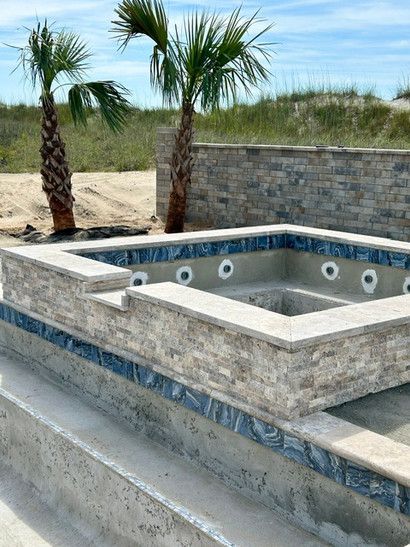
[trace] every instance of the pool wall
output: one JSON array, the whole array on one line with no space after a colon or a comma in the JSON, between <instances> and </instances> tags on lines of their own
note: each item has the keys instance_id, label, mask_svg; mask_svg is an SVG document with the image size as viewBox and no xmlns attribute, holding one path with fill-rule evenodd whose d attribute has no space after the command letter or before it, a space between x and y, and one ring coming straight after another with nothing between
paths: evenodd
<instances>
[{"instance_id":1,"label":"pool wall","mask_svg":"<svg viewBox=\"0 0 410 547\"><path fill-rule=\"evenodd\" d=\"M268 422L275 416L291 419L409 381L410 345L410 295L405 295L338 308L292 318L173 283L167 283L127 288L131 272L121 267L96 261L96 258L144 257L151 261L176 257L176 253L212 253L233 251L256 252L257 247L287 245L308 248L321 253L348 253L357 260L396 263L405 272L410 266L409 245L388 241L310 229L274 226L254 229L230 230L173 236L140 237L117 241L9 249L3 252L3 291L5 304L33 318L72 334L109 352L145 366L205 396L209 396ZM102 290L123 289L119 300Z\"/></svg>"},{"instance_id":2,"label":"pool wall","mask_svg":"<svg viewBox=\"0 0 410 547\"><path fill-rule=\"evenodd\" d=\"M88 345L50 328L41 330L42 336L27 330L28 323L16 313L0 319L0 347L26 360L27 366L108 413L125 422L151 439L199 467L209 470L222 482L281 514L296 524L337 545L355 543L393 546L406 544L410 531L410 494L409 483L400 471L406 468L410 448L321 412L295 422L278 421L275 430L249 416L229 410L227 405L213 401L203 413L193 399L176 390L174 399L170 390L161 391L165 385L155 374L135 375L134 382L121 375L120 359L94 360ZM12 431L22 437L26 432L13 423ZM30 423L30 436L37 434L36 424ZM4 407L4 401L0 396L0 412ZM50 452L55 455L55 441ZM0 452L2 423L0 421ZM27 425L27 415L22 420ZM27 464L22 469L27 473Z\"/></svg>"},{"instance_id":3,"label":"pool wall","mask_svg":"<svg viewBox=\"0 0 410 547\"><path fill-rule=\"evenodd\" d=\"M292 223L385 237L406 241L410 239L409 193L410 181L410 150L351 149L332 147L326 148L285 146L209 144L198 143L194 145L195 164L193 178L188 197L188 220L223 227L247 226L274 223ZM169 162L174 141L174 129L163 128L158 130L157 157L157 213L161 218L166 215L169 193Z\"/></svg>"}]
</instances>

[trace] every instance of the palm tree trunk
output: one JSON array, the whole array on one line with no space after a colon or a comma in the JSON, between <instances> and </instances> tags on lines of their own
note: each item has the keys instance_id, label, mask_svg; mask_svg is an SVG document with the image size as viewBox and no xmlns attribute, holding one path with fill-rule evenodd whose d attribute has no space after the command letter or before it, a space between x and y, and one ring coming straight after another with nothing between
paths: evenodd
<instances>
[{"instance_id":1,"label":"palm tree trunk","mask_svg":"<svg viewBox=\"0 0 410 547\"><path fill-rule=\"evenodd\" d=\"M40 150L42 161L41 176L42 174L42 189L46 194L53 220L54 231L57 232L66 229L75 228L75 222L73 212L73 206L74 198L72 194L71 173L65 157L65 144L61 139L57 113L53 97L49 95L41 98L42 114L42 127L41 134L42 144Z\"/></svg>"},{"instance_id":2,"label":"palm tree trunk","mask_svg":"<svg viewBox=\"0 0 410 547\"><path fill-rule=\"evenodd\" d=\"M184 101L182 109L182 116L181 123L175 138L175 143L171 161L171 187L166 225L165 230L166 233L176 233L183 232L186 212L187 194L187 187L191 182L191 178L193 163L192 149L193 139L193 126L194 108L192 104Z\"/></svg>"}]
</instances>

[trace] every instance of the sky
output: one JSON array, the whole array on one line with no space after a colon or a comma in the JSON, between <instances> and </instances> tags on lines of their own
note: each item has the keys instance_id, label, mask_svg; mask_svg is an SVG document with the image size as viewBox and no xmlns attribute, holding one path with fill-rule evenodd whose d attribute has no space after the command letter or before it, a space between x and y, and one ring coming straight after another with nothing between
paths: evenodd
<instances>
[{"instance_id":1,"label":"sky","mask_svg":"<svg viewBox=\"0 0 410 547\"><path fill-rule=\"evenodd\" d=\"M264 92L277 93L311 85L333 85L345 87L354 84L363 90L372 90L379 96L388 99L393 97L399 83L410 80L410 0L287 0L259 0L242 0L243 15L249 15L260 8L260 16L274 25L266 39L276 44L272 46L274 53L270 68L273 75ZM121 83L131 91L132 102L141 107L159 106L162 100L151 91L149 81L149 58L152 44L146 37L132 40L124 52L118 51L117 44L109 31L118 2L110 0L0 0L0 101L9 104L21 103L37 104L38 94L24 79L21 70L12 73L17 63L18 51L3 44L22 46L26 43L29 28L45 18L54 23L56 29L64 27L77 33L87 42L94 55L91 60L92 68L88 73L88 80L112 79ZM180 24L185 14L197 9L214 9L227 14L240 4L240 0L202 0L195 2L183 0L163 0L172 26Z\"/></svg>"}]
</instances>

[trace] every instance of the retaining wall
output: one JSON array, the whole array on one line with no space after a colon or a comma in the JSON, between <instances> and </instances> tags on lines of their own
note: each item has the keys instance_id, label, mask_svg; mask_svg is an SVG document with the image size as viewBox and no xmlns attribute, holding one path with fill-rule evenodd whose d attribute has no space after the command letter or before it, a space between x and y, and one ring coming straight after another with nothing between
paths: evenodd
<instances>
[{"instance_id":1,"label":"retaining wall","mask_svg":"<svg viewBox=\"0 0 410 547\"><path fill-rule=\"evenodd\" d=\"M406 241L410 240L410 151L401 150L354 149L252 145L202 144L197 142L194 146L195 164L191 187L189 191L187 221L209 223L216 227L231 227L283 223L288 223L385 237ZM162 128L158 130L157 153L157 215L163 218L166 214L170 184L169 162L174 141L174 129Z\"/></svg>"}]
</instances>

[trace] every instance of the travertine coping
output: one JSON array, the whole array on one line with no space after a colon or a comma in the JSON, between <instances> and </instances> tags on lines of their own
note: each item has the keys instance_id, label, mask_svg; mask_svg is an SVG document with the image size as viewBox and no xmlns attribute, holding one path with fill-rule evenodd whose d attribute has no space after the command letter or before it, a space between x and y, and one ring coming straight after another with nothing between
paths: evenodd
<instances>
[{"instance_id":1,"label":"travertine coping","mask_svg":"<svg viewBox=\"0 0 410 547\"><path fill-rule=\"evenodd\" d=\"M148 301L156 304L237 332L245 334L291 351L319 342L324 342L346 336L350 336L372 332L381 328L385 329L408 323L410 319L410 295L406 295L342 307L298 316L290 317L199 290L181 286L171 282L165 282L141 287L131 287L126 289L126 294L132 298Z\"/></svg>"},{"instance_id":2,"label":"travertine coping","mask_svg":"<svg viewBox=\"0 0 410 547\"><path fill-rule=\"evenodd\" d=\"M362 246L397 252L410 253L410 243L370 236L287 224L272 225L190 232L175 234L168 234L122 237L99 240L29 246L13 247L2 249L2 253L29 260L35 258L41 260L42 255L63 251L70 254L90 253L135 248L155 247L169 244L198 243L212 241L220 241L230 239L240 239L246 237L281 234L288 234L319 238L323 240ZM80 257L83 261L87 259Z\"/></svg>"},{"instance_id":3,"label":"travertine coping","mask_svg":"<svg viewBox=\"0 0 410 547\"><path fill-rule=\"evenodd\" d=\"M341 146L329 146L325 145L309 146L278 145L266 144L251 144L241 143L237 144L217 143L207 143L195 142L194 147L220 148L232 150L239 149L267 149L289 151L295 152L300 151L307 151L312 152L316 151L325 152L337 152L341 153L346 152L355 153L384 154L382 155L391 154L410 155L410 151L405 149L395 149L363 148L352 148ZM176 131L175 128L169 127L159 127L157 130L158 133L165 134L174 135Z\"/></svg>"},{"instance_id":4,"label":"travertine coping","mask_svg":"<svg viewBox=\"0 0 410 547\"><path fill-rule=\"evenodd\" d=\"M291 421L275 419L275 426L331 452L372 470L405 486L410 488L410 447L326 413L327 412L319 412Z\"/></svg>"},{"instance_id":5,"label":"travertine coping","mask_svg":"<svg viewBox=\"0 0 410 547\"><path fill-rule=\"evenodd\" d=\"M296 152L322 152L337 153L368 154L372 154L377 153L378 155L399 154L405 156L410 156L410 150L400 149L385 149L363 148L354 148L322 145L312 146L298 146L251 144L236 144L214 143L199 143L194 143L194 148L220 148L231 151L238 149L278 150Z\"/></svg>"},{"instance_id":6,"label":"travertine coping","mask_svg":"<svg viewBox=\"0 0 410 547\"><path fill-rule=\"evenodd\" d=\"M410 294L351 305L294 317L289 317L198 290L168 282L136 288L127 288L126 292L129 297L153 302L180 312L238 332L247 334L291 351L312 344L389 328L408 323L410 319ZM9 248L2 251L4 255L36 264L91 284L100 281L118 281L119 286L125 287L131 274L130 270L78 256L78 253L87 253L188 243L196 243L277 234L287 234L302 235L340 243L344 243L398 252L410 253L410 243L394 241L382 238L290 225L274 225L166 235L142 236L61 244Z\"/></svg>"}]
</instances>

